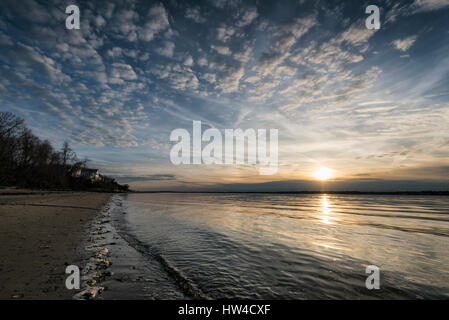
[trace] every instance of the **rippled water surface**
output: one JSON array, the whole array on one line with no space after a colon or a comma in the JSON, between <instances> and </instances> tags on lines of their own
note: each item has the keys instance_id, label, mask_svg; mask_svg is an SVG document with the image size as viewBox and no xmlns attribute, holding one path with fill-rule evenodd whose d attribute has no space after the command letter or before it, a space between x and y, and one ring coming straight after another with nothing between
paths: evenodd
<instances>
[{"instance_id":1,"label":"rippled water surface","mask_svg":"<svg viewBox=\"0 0 449 320\"><path fill-rule=\"evenodd\" d=\"M326 195L240 194L131 194L122 197L126 214L122 217L121 228L147 258L148 263L161 264L167 275L175 280L180 291L190 297L215 298L295 299L336 298L449 298L449 197L439 196ZM380 290L366 290L365 285L365 267L376 264L381 270Z\"/></svg>"}]
</instances>

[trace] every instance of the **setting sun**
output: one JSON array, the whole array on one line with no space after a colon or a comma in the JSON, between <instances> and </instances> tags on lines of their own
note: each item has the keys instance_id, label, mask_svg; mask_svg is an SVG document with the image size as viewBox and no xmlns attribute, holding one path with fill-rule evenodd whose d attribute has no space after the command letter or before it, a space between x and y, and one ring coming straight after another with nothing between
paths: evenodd
<instances>
[{"instance_id":1,"label":"setting sun","mask_svg":"<svg viewBox=\"0 0 449 320\"><path fill-rule=\"evenodd\" d=\"M319 180L328 180L332 175L332 170L326 167L321 167L321 168L317 170L314 174L314 177Z\"/></svg>"}]
</instances>

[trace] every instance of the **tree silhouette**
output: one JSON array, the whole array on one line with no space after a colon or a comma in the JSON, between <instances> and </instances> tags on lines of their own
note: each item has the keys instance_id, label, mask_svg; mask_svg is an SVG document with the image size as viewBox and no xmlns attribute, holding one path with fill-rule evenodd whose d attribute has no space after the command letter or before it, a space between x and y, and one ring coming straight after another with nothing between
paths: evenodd
<instances>
[{"instance_id":1,"label":"tree silhouette","mask_svg":"<svg viewBox=\"0 0 449 320\"><path fill-rule=\"evenodd\" d=\"M77 171L86 168L88 159L80 161L68 142L64 142L61 151L55 151L50 142L46 140L43 141L33 134L32 131L24 126L24 121L13 114L9 112L0 112L0 186L16 186L32 188L62 189L108 191L128 191L130 186L123 186L119 184L113 179L103 176L99 179L95 181L76 176Z\"/></svg>"}]
</instances>

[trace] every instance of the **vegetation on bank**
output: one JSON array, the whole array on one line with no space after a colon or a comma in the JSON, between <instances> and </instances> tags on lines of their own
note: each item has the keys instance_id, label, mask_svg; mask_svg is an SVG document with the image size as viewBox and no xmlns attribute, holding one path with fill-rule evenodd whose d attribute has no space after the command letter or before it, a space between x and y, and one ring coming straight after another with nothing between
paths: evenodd
<instances>
[{"instance_id":1,"label":"vegetation on bank","mask_svg":"<svg viewBox=\"0 0 449 320\"><path fill-rule=\"evenodd\" d=\"M112 178L101 176L101 179L91 179L75 174L82 169L86 169L87 160L80 160L66 141L59 151L54 149L50 142L46 140L42 141L36 136L24 124L24 120L9 112L0 112L0 186L15 186L25 188L56 189L84 190L97 191L107 191L112 192L129 190L129 186L119 184Z\"/></svg>"}]
</instances>

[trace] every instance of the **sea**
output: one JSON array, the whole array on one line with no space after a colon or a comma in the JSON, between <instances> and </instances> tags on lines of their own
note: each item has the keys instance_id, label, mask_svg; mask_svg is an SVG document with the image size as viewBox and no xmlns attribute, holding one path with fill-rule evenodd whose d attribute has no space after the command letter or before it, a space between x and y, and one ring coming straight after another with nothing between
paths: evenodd
<instances>
[{"instance_id":1,"label":"sea","mask_svg":"<svg viewBox=\"0 0 449 320\"><path fill-rule=\"evenodd\" d=\"M107 288L101 296L106 299L314 299L449 299L449 196L385 195L291 194L235 193L133 193L114 196L108 206L108 214L100 223L107 229L98 241L109 250L110 275L102 284ZM373 288L373 281L377 281L379 288Z\"/></svg>"}]
</instances>

